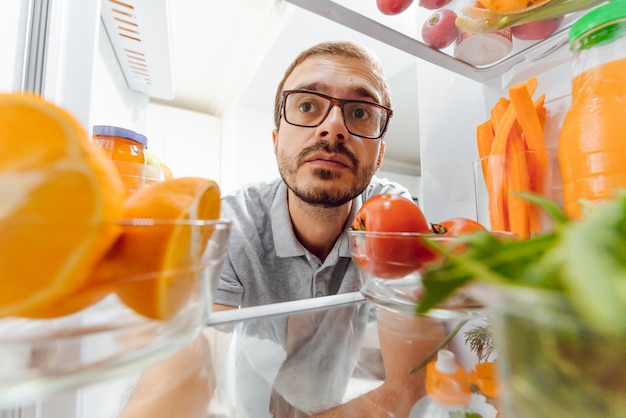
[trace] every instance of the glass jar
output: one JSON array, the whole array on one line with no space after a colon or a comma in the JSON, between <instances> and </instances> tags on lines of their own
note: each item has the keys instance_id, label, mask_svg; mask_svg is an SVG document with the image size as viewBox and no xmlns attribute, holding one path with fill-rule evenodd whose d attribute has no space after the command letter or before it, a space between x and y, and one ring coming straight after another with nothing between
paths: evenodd
<instances>
[{"instance_id":1,"label":"glass jar","mask_svg":"<svg viewBox=\"0 0 626 418\"><path fill-rule=\"evenodd\" d=\"M498 355L498 369L501 385L500 412L507 417L586 417L621 418L626 410L626 352L626 335L604 333L591 326L579 316L569 298L555 291L517 286L490 287L494 297L490 312L493 328L493 343Z\"/></svg>"},{"instance_id":2,"label":"glass jar","mask_svg":"<svg viewBox=\"0 0 626 418\"><path fill-rule=\"evenodd\" d=\"M129 129L114 126L102 125L97 125L93 127L93 141L101 147L105 152L114 162L119 172L126 190L127 194L131 194L146 185L160 180L160 170L156 167L151 167L146 164L147 137Z\"/></svg>"},{"instance_id":3,"label":"glass jar","mask_svg":"<svg viewBox=\"0 0 626 418\"><path fill-rule=\"evenodd\" d=\"M572 71L572 101L561 130L558 149L558 155L563 185L563 200L565 212L570 219L580 219L584 213L581 198L594 204L613 199L616 189L626 186L626 165L624 161L626 154L626 0L615 0L586 14L573 25L569 37L571 49L574 53Z\"/></svg>"},{"instance_id":4,"label":"glass jar","mask_svg":"<svg viewBox=\"0 0 626 418\"><path fill-rule=\"evenodd\" d=\"M93 126L93 140L105 150L112 160L138 163L142 164L146 164L146 158L144 153L147 147L147 137L129 129L114 126L100 125Z\"/></svg>"}]
</instances>

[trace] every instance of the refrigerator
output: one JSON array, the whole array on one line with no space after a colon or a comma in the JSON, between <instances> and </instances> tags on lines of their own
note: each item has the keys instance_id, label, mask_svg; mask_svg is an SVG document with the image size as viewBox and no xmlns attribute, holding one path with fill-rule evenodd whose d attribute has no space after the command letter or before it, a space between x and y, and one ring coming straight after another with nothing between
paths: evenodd
<instances>
[{"instance_id":1,"label":"refrigerator","mask_svg":"<svg viewBox=\"0 0 626 418\"><path fill-rule=\"evenodd\" d=\"M171 40L169 2L165 0L90 1L80 0L3 0L1 53L4 58L0 74L0 91L33 91L71 111L88 130L95 124L119 125L141 132L149 131L149 148L166 158L176 156L201 170L192 173L227 182L235 164L233 145L217 139L209 143L195 139L194 131L210 131L209 137L221 138L234 120L204 115L177 114L171 109L155 107L151 101L173 98ZM511 85L535 76L539 83L538 91L546 94L547 119L545 133L548 147L557 147L560 127L571 100L570 67L572 56L567 43L568 30L582 12L570 14L552 36L542 41L514 41L512 52L494 63L479 66L468 64L453 57L451 49L435 50L422 43L420 29L430 11L419 8L417 0L399 16L383 16L373 0L283 0L293 6L331 20L416 57L411 85L416 85L417 107L410 110L419 121L419 131L414 133L419 145L420 170L417 200L427 219L434 223L453 217L477 218L480 204L476 197L473 163L478 157L475 134L476 126L489 117L489 110ZM5 412L0 417L81 417L94 401L106 405L107 396L120 398L126 385L113 382L92 390L63 392L45 403ZM141 40L133 39L133 22L141 24L143 31ZM121 32L118 26L120 13L133 21ZM99 409L100 416L114 416L115 410ZM164 138L165 134L178 137L175 147ZM554 197L559 198L558 175L553 184ZM182 164L173 170L184 176L186 167ZM132 382L138 375L133 374L124 378ZM463 0L454 0L451 6L459 5Z\"/></svg>"}]
</instances>

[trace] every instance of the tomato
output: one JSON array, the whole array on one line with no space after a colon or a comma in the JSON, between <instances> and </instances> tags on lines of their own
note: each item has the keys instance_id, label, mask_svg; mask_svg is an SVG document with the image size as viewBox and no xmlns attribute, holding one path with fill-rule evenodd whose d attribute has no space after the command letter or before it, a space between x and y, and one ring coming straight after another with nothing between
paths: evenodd
<instances>
[{"instance_id":1,"label":"tomato","mask_svg":"<svg viewBox=\"0 0 626 418\"><path fill-rule=\"evenodd\" d=\"M376 0L377 7L383 14L390 15L396 15L406 10L413 2L413 0Z\"/></svg>"},{"instance_id":2,"label":"tomato","mask_svg":"<svg viewBox=\"0 0 626 418\"><path fill-rule=\"evenodd\" d=\"M420 208L413 202L401 196L388 194L382 194L373 197L366 201L357 214L352 224L352 229L371 232L363 236L357 237L356 248L353 252L353 258L369 273L375 277L388 279L403 277L419 268L424 261L434 258L433 252L422 244L421 237L409 234L385 234L391 232L414 232L426 234L430 233L427 222Z\"/></svg>"},{"instance_id":3,"label":"tomato","mask_svg":"<svg viewBox=\"0 0 626 418\"><path fill-rule=\"evenodd\" d=\"M428 223L420 208L412 201L399 195L389 194L381 194L372 197L364 203L356 215L352 225L352 229L378 232L429 232Z\"/></svg>"},{"instance_id":4,"label":"tomato","mask_svg":"<svg viewBox=\"0 0 626 418\"><path fill-rule=\"evenodd\" d=\"M432 230L435 234L460 235L480 231L486 231L487 229L481 224L471 219L462 217L454 217L446 220L438 224L431 224Z\"/></svg>"},{"instance_id":5,"label":"tomato","mask_svg":"<svg viewBox=\"0 0 626 418\"><path fill-rule=\"evenodd\" d=\"M431 224L432 231L437 234L460 235L480 231L485 231L487 230L483 225L476 221L469 218L459 217L454 217L437 224Z\"/></svg>"},{"instance_id":6,"label":"tomato","mask_svg":"<svg viewBox=\"0 0 626 418\"><path fill-rule=\"evenodd\" d=\"M431 229L434 234L441 237L450 237L450 240L460 235L469 234L481 231L487 231L487 229L481 224L471 219L462 217L454 217L437 224L431 222ZM445 244L449 247L448 248L457 253L463 253L467 247L464 244L456 243L450 241Z\"/></svg>"}]
</instances>

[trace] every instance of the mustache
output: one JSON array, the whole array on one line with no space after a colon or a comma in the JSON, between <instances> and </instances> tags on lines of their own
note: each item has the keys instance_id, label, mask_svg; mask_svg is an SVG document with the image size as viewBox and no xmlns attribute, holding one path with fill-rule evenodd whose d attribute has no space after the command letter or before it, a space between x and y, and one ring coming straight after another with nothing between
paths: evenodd
<instances>
[{"instance_id":1,"label":"mustache","mask_svg":"<svg viewBox=\"0 0 626 418\"><path fill-rule=\"evenodd\" d=\"M308 147L303 149L298 155L299 166L303 162L309 154L322 151L328 153L341 154L348 158L352 164L355 171L359 164L359 161L355 154L353 153L346 147L342 143L336 142L331 143L327 141L320 141Z\"/></svg>"}]
</instances>

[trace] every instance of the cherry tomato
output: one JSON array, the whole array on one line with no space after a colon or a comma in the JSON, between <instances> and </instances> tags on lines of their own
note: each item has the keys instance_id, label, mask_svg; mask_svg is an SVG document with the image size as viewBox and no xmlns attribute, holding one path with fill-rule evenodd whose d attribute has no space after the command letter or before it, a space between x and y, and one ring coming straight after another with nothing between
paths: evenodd
<instances>
[{"instance_id":1,"label":"cherry tomato","mask_svg":"<svg viewBox=\"0 0 626 418\"><path fill-rule=\"evenodd\" d=\"M436 234L459 235L480 231L486 231L487 229L481 224L469 218L455 217L456 218L451 218L437 224L431 224L432 231Z\"/></svg>"},{"instance_id":2,"label":"cherry tomato","mask_svg":"<svg viewBox=\"0 0 626 418\"><path fill-rule=\"evenodd\" d=\"M430 233L427 222L420 208L413 202L401 196L388 194L382 194L373 197L366 201L357 214L352 225L352 229L372 232L358 243L362 247L356 250L360 255L354 256L355 260L367 271L375 277L388 279L403 277L419 268L425 260L435 258L432 252L421 243L422 238L412 235L384 234L390 232L416 232L426 234Z\"/></svg>"}]
</instances>

